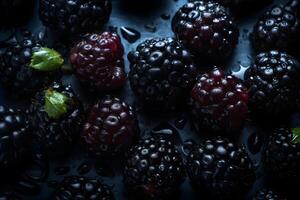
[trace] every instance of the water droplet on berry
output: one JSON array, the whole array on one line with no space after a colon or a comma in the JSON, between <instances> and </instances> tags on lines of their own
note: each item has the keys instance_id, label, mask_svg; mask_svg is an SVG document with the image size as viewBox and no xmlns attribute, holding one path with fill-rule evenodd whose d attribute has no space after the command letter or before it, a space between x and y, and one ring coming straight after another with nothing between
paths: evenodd
<instances>
[{"instance_id":1,"label":"water droplet on berry","mask_svg":"<svg viewBox=\"0 0 300 200\"><path fill-rule=\"evenodd\" d=\"M137 41L141 36L140 32L132 28L126 27L122 27L120 28L121 32L121 33L124 39L126 39L129 43L133 43Z\"/></svg>"}]
</instances>

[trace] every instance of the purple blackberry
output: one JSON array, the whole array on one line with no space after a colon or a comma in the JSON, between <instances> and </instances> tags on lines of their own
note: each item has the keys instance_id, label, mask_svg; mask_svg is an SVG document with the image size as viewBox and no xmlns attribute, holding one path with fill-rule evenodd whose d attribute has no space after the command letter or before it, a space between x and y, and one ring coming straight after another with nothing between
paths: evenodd
<instances>
[{"instance_id":1,"label":"purple blackberry","mask_svg":"<svg viewBox=\"0 0 300 200\"><path fill-rule=\"evenodd\" d=\"M186 158L186 168L189 176L193 184L200 190L209 193L207 194L215 199L241 199L245 192L251 187L255 180L255 170L251 161L243 147L236 146L228 140L220 137L213 139L209 139L204 141L198 145L191 146L188 154Z\"/></svg>"},{"instance_id":2,"label":"purple blackberry","mask_svg":"<svg viewBox=\"0 0 300 200\"><path fill-rule=\"evenodd\" d=\"M190 90L195 81L196 71L196 67L192 61L192 57L185 47L183 47L181 43L171 38L154 38L145 41L138 45L135 51L133 51L128 54L128 58L130 62L130 66L129 79L131 87L134 93L145 109L156 112L173 112L182 107L188 96Z\"/></svg>"},{"instance_id":3,"label":"purple blackberry","mask_svg":"<svg viewBox=\"0 0 300 200\"><path fill-rule=\"evenodd\" d=\"M124 180L125 186L129 194L138 197L150 199L156 199L167 198L173 195L183 181L185 175L181 157L180 154L175 147L173 143L166 138L159 135L140 140L136 146L135 146L129 151L128 158L124 173Z\"/></svg>"},{"instance_id":4,"label":"purple blackberry","mask_svg":"<svg viewBox=\"0 0 300 200\"><path fill-rule=\"evenodd\" d=\"M258 191L256 195L254 196L252 200L288 200L285 198L279 197L281 196L271 190L265 189L261 189L263 190Z\"/></svg>"},{"instance_id":5,"label":"purple blackberry","mask_svg":"<svg viewBox=\"0 0 300 200\"><path fill-rule=\"evenodd\" d=\"M290 11L283 6L275 6L270 9L260 17L258 21L255 25L253 29L252 36L252 43L255 49L258 53L266 51L274 50L287 51L294 52L293 48L298 46L296 44L300 42L298 37L300 33L300 22L293 12Z\"/></svg>"},{"instance_id":6,"label":"purple blackberry","mask_svg":"<svg viewBox=\"0 0 300 200\"><path fill-rule=\"evenodd\" d=\"M24 31L16 34L9 42L7 47L4 52L0 53L0 81L5 88L9 91L13 91L12 95L26 99L30 99L34 93L41 89L46 85L50 83L54 80L60 78L60 69L64 61L62 57L55 51L51 49L43 47L43 42L41 41L28 31Z\"/></svg>"},{"instance_id":7,"label":"purple blackberry","mask_svg":"<svg viewBox=\"0 0 300 200\"><path fill-rule=\"evenodd\" d=\"M227 59L232 53L238 41L239 31L230 14L225 8L218 3L211 1L207 2L203 1L194 1L186 4L178 10L173 19L172 26L173 31L178 39L183 41L185 45L189 48L191 52L199 57L200 62L208 59L210 62L219 63Z\"/></svg>"},{"instance_id":8,"label":"purple blackberry","mask_svg":"<svg viewBox=\"0 0 300 200\"><path fill-rule=\"evenodd\" d=\"M198 132L203 129L215 132L228 133L239 131L242 127L248 111L248 91L238 79L230 75L226 75L225 72L217 68L215 68L208 73L203 74L198 77L198 81L192 89L190 103L190 110L193 123Z\"/></svg>"},{"instance_id":9,"label":"purple blackberry","mask_svg":"<svg viewBox=\"0 0 300 200\"><path fill-rule=\"evenodd\" d=\"M95 179L88 178L80 176L68 176L70 177L65 177L50 199L51 200L73 200L77 199L79 200L83 199L98 200L113 200L115 199L113 194L110 188L107 186L101 183L99 180Z\"/></svg>"},{"instance_id":10,"label":"purple blackberry","mask_svg":"<svg viewBox=\"0 0 300 200\"><path fill-rule=\"evenodd\" d=\"M16 171L13 170L19 169L22 163L28 158L28 154L30 151L31 133L28 122L27 117L27 113L24 111L9 108L3 107L5 106L0 106L0 176L2 177L8 173L8 171L10 175L11 173L15 175Z\"/></svg>"},{"instance_id":11,"label":"purple blackberry","mask_svg":"<svg viewBox=\"0 0 300 200\"><path fill-rule=\"evenodd\" d=\"M114 98L110 96L105 96L104 98L92 107L85 123L83 133L82 135L84 142L88 147L90 151L98 155L111 155L118 154L126 152L136 139L139 135L139 129L138 124L137 117L133 108L124 102L117 98Z\"/></svg>"},{"instance_id":12,"label":"purple blackberry","mask_svg":"<svg viewBox=\"0 0 300 200\"><path fill-rule=\"evenodd\" d=\"M35 97L32 101L29 111L30 121L32 126L35 130L35 135L37 139L42 145L51 157L57 155L61 155L70 149L70 147L79 136L81 129L81 124L83 120L83 111L82 104L72 90L70 86L64 86L59 83L54 83L49 87L42 91L37 93Z\"/></svg>"},{"instance_id":13,"label":"purple blackberry","mask_svg":"<svg viewBox=\"0 0 300 200\"><path fill-rule=\"evenodd\" d=\"M279 121L283 121L289 117L296 110L299 99L298 98L300 87L300 64L291 56L285 53L274 51L263 53L257 55L252 65L245 73L245 83L249 90L250 99L249 102L249 107L254 117L264 122L268 122L274 123L274 120Z\"/></svg>"},{"instance_id":14,"label":"purple blackberry","mask_svg":"<svg viewBox=\"0 0 300 200\"><path fill-rule=\"evenodd\" d=\"M112 7L110 0L55 0L39 0L39 12L40 18L44 25L54 30L57 30L63 33L75 34L85 32L85 33L92 32L101 28L109 19L111 13Z\"/></svg>"},{"instance_id":15,"label":"purple blackberry","mask_svg":"<svg viewBox=\"0 0 300 200\"><path fill-rule=\"evenodd\" d=\"M265 154L265 169L267 174L269 178L273 180L278 181L282 184L283 183L287 183L291 185L299 183L300 177L300 129L298 128L290 129L292 128L279 128L274 130L272 134L270 135Z\"/></svg>"},{"instance_id":16,"label":"purple blackberry","mask_svg":"<svg viewBox=\"0 0 300 200\"><path fill-rule=\"evenodd\" d=\"M124 68L124 58L123 60L124 49L120 38L117 34L109 32L105 32L101 34L92 34L88 35L73 48L70 55L70 61L74 68L75 68L77 77L79 78L81 82L90 87L91 90L96 89L100 91L106 91L118 89L122 87L125 83L126 78L126 74Z\"/></svg>"}]
</instances>

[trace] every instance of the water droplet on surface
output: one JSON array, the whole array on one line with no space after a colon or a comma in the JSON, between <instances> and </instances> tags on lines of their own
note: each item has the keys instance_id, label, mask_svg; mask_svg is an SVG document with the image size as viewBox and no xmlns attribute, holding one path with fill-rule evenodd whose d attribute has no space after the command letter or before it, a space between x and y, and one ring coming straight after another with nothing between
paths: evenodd
<instances>
[{"instance_id":1,"label":"water droplet on surface","mask_svg":"<svg viewBox=\"0 0 300 200\"><path fill-rule=\"evenodd\" d=\"M56 175L63 175L67 174L70 170L70 168L66 166L58 166L60 167L56 167L55 170L54 169Z\"/></svg>"},{"instance_id":2,"label":"water droplet on surface","mask_svg":"<svg viewBox=\"0 0 300 200\"><path fill-rule=\"evenodd\" d=\"M124 39L126 39L129 43L133 43L137 41L141 36L140 32L132 28L126 27L125 28L124 26L120 28L121 32L122 35Z\"/></svg>"},{"instance_id":3,"label":"water droplet on surface","mask_svg":"<svg viewBox=\"0 0 300 200\"><path fill-rule=\"evenodd\" d=\"M47 185L52 188L57 188L59 184L59 182L55 180L51 180L47 182Z\"/></svg>"},{"instance_id":4,"label":"water droplet on surface","mask_svg":"<svg viewBox=\"0 0 300 200\"><path fill-rule=\"evenodd\" d=\"M243 80L244 79L244 75L245 71L250 67L246 66L240 64L239 66L239 70L237 71L232 71L232 75L238 78Z\"/></svg>"},{"instance_id":5,"label":"water droplet on surface","mask_svg":"<svg viewBox=\"0 0 300 200\"><path fill-rule=\"evenodd\" d=\"M164 20L169 20L171 18L170 14L167 14L165 13L161 15L161 18Z\"/></svg>"},{"instance_id":6,"label":"water droplet on surface","mask_svg":"<svg viewBox=\"0 0 300 200\"><path fill-rule=\"evenodd\" d=\"M48 167L44 164L39 162L35 162L31 164L25 172L25 176L30 179L35 181L39 181L44 180L48 177Z\"/></svg>"},{"instance_id":7,"label":"water droplet on surface","mask_svg":"<svg viewBox=\"0 0 300 200\"><path fill-rule=\"evenodd\" d=\"M81 175L88 173L91 169L91 165L90 164L88 161L85 161L79 165L77 169L77 172Z\"/></svg>"},{"instance_id":8,"label":"water droplet on surface","mask_svg":"<svg viewBox=\"0 0 300 200\"><path fill-rule=\"evenodd\" d=\"M16 190L20 191L20 193L27 195L35 195L39 193L40 191L40 187L39 185L35 183L24 179L25 180L20 180L16 183L15 188L16 186Z\"/></svg>"},{"instance_id":9,"label":"water droplet on surface","mask_svg":"<svg viewBox=\"0 0 300 200\"><path fill-rule=\"evenodd\" d=\"M255 132L251 134L248 139L248 147L249 151L253 154L255 154L259 153L263 145L264 141L264 137L260 134L256 132Z\"/></svg>"},{"instance_id":10,"label":"water droplet on surface","mask_svg":"<svg viewBox=\"0 0 300 200\"><path fill-rule=\"evenodd\" d=\"M181 147L181 150L184 155L187 156L188 156L193 147L197 144L196 143L194 140L190 139L188 141L187 139Z\"/></svg>"},{"instance_id":11,"label":"water droplet on surface","mask_svg":"<svg viewBox=\"0 0 300 200\"><path fill-rule=\"evenodd\" d=\"M181 139L178 131L171 125L167 122L162 122L164 123L160 123L159 125L152 129L151 134L152 135L161 135L165 136L169 138L176 144L181 144Z\"/></svg>"},{"instance_id":12,"label":"water droplet on surface","mask_svg":"<svg viewBox=\"0 0 300 200\"><path fill-rule=\"evenodd\" d=\"M181 129L183 129L187 122L187 119L184 117L180 118L179 118L175 120L175 124L176 128Z\"/></svg>"},{"instance_id":13,"label":"water droplet on surface","mask_svg":"<svg viewBox=\"0 0 300 200\"><path fill-rule=\"evenodd\" d=\"M144 26L145 28L146 29L150 32L154 33L155 31L156 33L157 28L156 27L152 22L151 24L147 24Z\"/></svg>"}]
</instances>

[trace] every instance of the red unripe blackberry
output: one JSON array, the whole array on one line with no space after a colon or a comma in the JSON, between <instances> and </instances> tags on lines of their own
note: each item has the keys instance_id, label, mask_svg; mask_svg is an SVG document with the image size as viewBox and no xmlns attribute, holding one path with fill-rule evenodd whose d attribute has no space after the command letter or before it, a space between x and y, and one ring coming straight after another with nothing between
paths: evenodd
<instances>
[{"instance_id":1,"label":"red unripe blackberry","mask_svg":"<svg viewBox=\"0 0 300 200\"><path fill-rule=\"evenodd\" d=\"M225 7L221 6L219 3L211 1L207 2L203 1L196 1L194 2L189 2L179 9L172 20L172 29L178 39L183 41L185 45L189 48L192 53L198 56L200 61L207 60L214 63L218 63L227 59L232 53L238 41L239 31L237 26L228 12Z\"/></svg>"},{"instance_id":2,"label":"red unripe blackberry","mask_svg":"<svg viewBox=\"0 0 300 200\"><path fill-rule=\"evenodd\" d=\"M76 74L82 83L90 87L90 89L105 90L113 90L121 88L125 84L126 75L124 69L124 61L123 59L124 49L120 38L117 34L109 32L105 32L101 34L93 34L87 35L83 40L76 44L74 48L71 51L70 57L70 61L76 71Z\"/></svg>"},{"instance_id":3,"label":"red unripe blackberry","mask_svg":"<svg viewBox=\"0 0 300 200\"><path fill-rule=\"evenodd\" d=\"M242 126L248 111L248 92L239 79L230 75L226 75L225 72L217 68L215 68L208 73L203 74L198 77L198 81L192 90L190 104L191 114L194 125L198 131L202 129L207 130L227 132L238 131Z\"/></svg>"},{"instance_id":4,"label":"red unripe blackberry","mask_svg":"<svg viewBox=\"0 0 300 200\"><path fill-rule=\"evenodd\" d=\"M104 156L117 154L124 153L136 140L139 135L139 130L137 118L134 109L130 106L124 102L117 98L109 96L105 96L104 98L92 107L85 123L82 137L84 142L87 146L90 151L98 155L104 155Z\"/></svg>"}]
</instances>

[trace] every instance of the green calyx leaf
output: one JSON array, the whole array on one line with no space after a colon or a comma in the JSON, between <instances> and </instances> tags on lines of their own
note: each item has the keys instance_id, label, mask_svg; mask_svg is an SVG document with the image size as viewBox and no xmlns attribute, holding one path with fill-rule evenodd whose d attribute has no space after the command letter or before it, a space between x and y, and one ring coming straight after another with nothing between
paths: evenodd
<instances>
[{"instance_id":1,"label":"green calyx leaf","mask_svg":"<svg viewBox=\"0 0 300 200\"><path fill-rule=\"evenodd\" d=\"M293 134L293 137L292 142L296 144L300 144L300 127L296 128L293 128L291 129Z\"/></svg>"},{"instance_id":2,"label":"green calyx leaf","mask_svg":"<svg viewBox=\"0 0 300 200\"><path fill-rule=\"evenodd\" d=\"M54 71L60 69L64 62L64 60L60 54L56 51L55 50L44 47L42 47L33 53L31 60L30 67L31 67L39 71Z\"/></svg>"},{"instance_id":3,"label":"green calyx leaf","mask_svg":"<svg viewBox=\"0 0 300 200\"><path fill-rule=\"evenodd\" d=\"M45 103L44 107L45 111L51 119L52 118L57 119L64 114L67 113L68 107L67 103L69 99L68 97L61 93L55 91L51 89L49 89L45 91Z\"/></svg>"}]
</instances>

